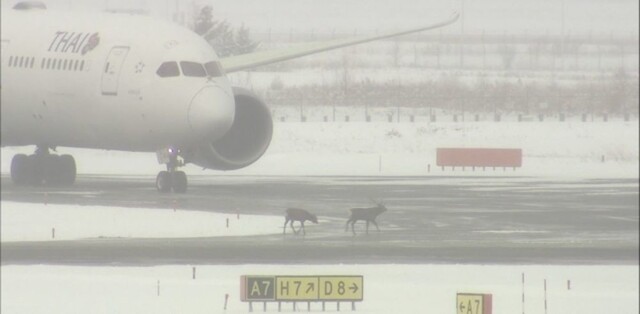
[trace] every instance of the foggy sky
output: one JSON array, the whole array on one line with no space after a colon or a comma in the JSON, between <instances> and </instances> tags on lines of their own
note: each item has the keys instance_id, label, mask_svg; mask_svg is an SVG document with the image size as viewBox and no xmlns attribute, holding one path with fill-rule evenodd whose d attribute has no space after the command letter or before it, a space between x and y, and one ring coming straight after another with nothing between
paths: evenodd
<instances>
[{"instance_id":1,"label":"foggy sky","mask_svg":"<svg viewBox=\"0 0 640 314\"><path fill-rule=\"evenodd\" d=\"M225 19L235 25L244 24L256 31L317 31L321 32L359 29L365 31L370 31L410 27L432 21L447 16L454 9L464 12L464 22L448 28L445 32L474 32L500 33L581 34L607 34L611 33L638 38L639 13L639 2L634 0L498 0L464 1L464 10L461 10L461 0L452 1L432 0L405 0L401 1L385 0L202 0L167 0L163 1L141 0L44 0L50 10L103 10L107 7L111 9L140 9L148 11L150 15L166 19L172 19L176 10L187 16L192 15L194 5L211 4L217 17ZM2 0L2 10L12 7L18 0Z\"/></svg>"}]
</instances>

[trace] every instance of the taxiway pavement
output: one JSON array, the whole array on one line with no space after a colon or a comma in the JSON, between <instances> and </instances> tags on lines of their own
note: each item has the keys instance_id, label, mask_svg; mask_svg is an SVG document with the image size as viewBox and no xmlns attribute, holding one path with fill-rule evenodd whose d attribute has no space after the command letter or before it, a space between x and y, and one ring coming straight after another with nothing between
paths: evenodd
<instances>
[{"instance_id":1,"label":"taxiway pavement","mask_svg":"<svg viewBox=\"0 0 640 314\"><path fill-rule=\"evenodd\" d=\"M554 180L520 177L264 177L242 176L192 176L187 194L158 194L154 186L154 177L124 176L79 176L76 185L69 187L19 187L12 185L8 177L2 176L2 201L35 202L132 207L153 207L168 210L194 210L240 214L283 215L286 207L303 207L318 215L319 225L307 224L307 236L282 234L282 225L274 227L274 235L236 237L164 239L103 238L74 241L28 242L4 242L1 247L1 264L144 265L181 264L288 263L312 264L367 263L599 264L638 264L638 180L627 179L579 180ZM364 222L356 224L357 235L344 231L349 208L371 206L370 199L383 200L389 209L378 218L380 233L373 226L368 235L364 234Z\"/></svg>"}]
</instances>

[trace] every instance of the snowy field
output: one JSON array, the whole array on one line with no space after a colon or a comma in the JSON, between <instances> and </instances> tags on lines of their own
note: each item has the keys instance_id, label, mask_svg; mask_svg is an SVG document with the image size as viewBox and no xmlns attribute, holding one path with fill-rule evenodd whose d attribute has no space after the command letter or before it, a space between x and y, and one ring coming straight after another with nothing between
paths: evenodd
<instances>
[{"instance_id":1,"label":"snowy field","mask_svg":"<svg viewBox=\"0 0 640 314\"><path fill-rule=\"evenodd\" d=\"M357 305L357 313L454 313L455 293L488 293L493 295L493 313L519 313L524 308L526 313L638 314L638 266L601 265L597 266L562 265L335 265L167 265L151 267L96 267L33 265L2 265L0 312L9 313L248 313L248 305L239 301L239 276L244 275L364 275L364 302ZM190 212L180 210L61 205L27 204L2 201L2 241L52 241L109 237L185 237L243 235L280 232L281 217L244 215L240 216ZM283 312L292 312L292 304L283 304ZM51 239L50 226L56 226L56 239ZM336 312L336 305L330 302L326 308L331 312ZM320 312L321 304L314 303L311 311ZM223 306L226 293L230 296L226 311ZM350 304L342 303L342 311L350 311ZM547 283L546 299L548 308L545 313L545 279ZM255 304L255 311L262 311L261 304ZM276 311L276 304L269 304L271 311ZM306 303L297 306L306 312ZM230 220L230 228L225 227L226 219ZM524 288L525 304L521 302Z\"/></svg>"},{"instance_id":2,"label":"snowy field","mask_svg":"<svg viewBox=\"0 0 640 314\"><path fill-rule=\"evenodd\" d=\"M24 241L53 241L104 238L188 238L270 234L282 232L283 217L230 214L223 214L193 211L151 208L130 208L107 206L84 206L22 203L3 201L1 213L1 242Z\"/></svg>"},{"instance_id":3,"label":"snowy field","mask_svg":"<svg viewBox=\"0 0 640 314\"><path fill-rule=\"evenodd\" d=\"M240 275L364 275L364 302L357 304L357 313L455 313L455 293L492 293L494 313L521 313L523 306L525 313L599 314L604 313L629 314L638 313L638 265L632 265L424 265L255 265L163 265L151 267L100 266L96 267L39 265L2 265L0 312L7 313L248 313L248 304L239 301ZM24 204L4 201L2 205L1 218L2 241L53 241L107 237L127 238L132 237L198 237L263 234L281 232L282 217L245 215L239 216L166 209L129 208L41 204ZM311 310L318 313L321 309L321 304L313 303ZM327 311L336 312L336 303L328 303ZM283 304L283 312L292 312L292 304ZM350 311L350 304L342 303L341 311ZM56 226L56 239L51 238L51 226ZM254 310L261 313L263 304L254 304ZM230 297L226 311L223 304L227 293ZM276 311L277 304L269 304L270 313ZM297 305L304 313L307 304ZM524 288L525 304L521 303ZM225 228L227 218L231 227ZM548 308L545 312L545 294Z\"/></svg>"},{"instance_id":4,"label":"snowy field","mask_svg":"<svg viewBox=\"0 0 640 314\"><path fill-rule=\"evenodd\" d=\"M638 314L638 266L534 266L526 265L504 266L469 265L252 265L215 266L196 265L196 278L193 280L193 265L145 267L77 267L37 266L2 266L1 313L157 313L248 313L248 304L239 301L240 275L364 275L364 301L356 305L357 313L456 313L456 293L487 293L493 295L493 313L513 314L518 313L539 314L546 313L569 314ZM283 312L293 312L293 304L287 303L282 305ZM311 312L321 312L321 303L312 303ZM341 312L351 312L351 303L342 303ZM298 303L298 312L307 312L307 303ZM327 303L327 310L334 313L337 309L335 303ZM277 312L277 304L271 303L268 307L269 312ZM262 302L254 305L254 312L262 312ZM546 299L547 307L545 312L545 279L547 283ZM224 305L226 293L229 297L226 311ZM523 287L525 296L524 306L522 300ZM523 286L522 273L525 278Z\"/></svg>"},{"instance_id":5,"label":"snowy field","mask_svg":"<svg viewBox=\"0 0 640 314\"><path fill-rule=\"evenodd\" d=\"M562 314L639 314L639 265L342 265L163 265L147 267L36 265L1 265L0 313L248 313L248 305L239 301L240 275L364 275L364 301L357 305L358 313L456 313L455 293L489 293L493 295L493 313ZM639 126L636 116L630 123L619 120L584 122L575 121L515 122L453 122L449 112L434 124L419 116L416 123L382 123L393 106L369 123L357 120L361 109L339 109L337 121L349 114L353 122L320 122L327 110L305 112L310 122L296 122L300 114L294 109L274 108L275 131L270 149L256 164L235 172L206 171L192 165L184 168L188 175L267 175L290 176L320 175L389 176L519 176L550 179L639 178ZM235 236L282 233L283 217L222 214L163 209L29 204L1 201L1 243L21 241L56 241L107 238L178 238ZM460 2L409 0L401 2L386 0L319 1L275 0L199 1L192 3L213 5L216 15L236 26L244 23L255 34L286 37L292 34L362 34L421 25L448 15ZM638 1L626 0L509 1L491 0L479 2L465 1L464 24L465 34L568 34L638 38ZM238 73L232 77L237 84L265 91L276 78L286 86L310 84L339 85L344 75L341 71L322 71L315 62L319 59L340 63L346 55L351 63L389 63L390 43L380 43L304 59L298 63L312 67L286 73L270 72ZM58 153L75 156L79 174L153 176L161 169L154 154L59 148ZM434 164L437 147L523 148L523 167L518 169L464 169L440 169ZM51 9L95 9L148 6L151 15L171 20L174 13L174 2L55 0L46 2ZM395 81L406 83L430 81L453 73L450 69L425 73L420 69L364 69L351 70L351 80ZM489 72L489 81L508 81L521 77L526 82L549 83L553 79L561 83L597 79L586 71L554 74L520 71L517 75ZM13 154L34 152L34 147L1 148L1 174L8 175ZM464 83L477 82L479 75L476 70L458 75ZM193 4L181 0L177 8L187 21ZM445 34L461 33L463 22L441 30ZM619 60L605 54L603 66L616 67ZM637 80L637 57L626 62ZM456 64L457 55L443 57L443 65ZM405 65L414 61L412 51L403 51ZM373 50L382 51L382 57L363 58ZM321 312L321 304L312 304L311 312ZM292 304L283 304L283 312L292 312ZM17 1L2 1L3 10ZM343 303L342 312L350 312L350 304ZM262 312L262 304L254 304L254 312ZM336 304L327 304L328 311L336 312ZM277 311L277 304L269 304L270 313ZM480 59L466 61L479 67ZM224 306L226 294L230 297L226 311ZM297 306L305 313L307 304Z\"/></svg>"},{"instance_id":6,"label":"snowy field","mask_svg":"<svg viewBox=\"0 0 640 314\"><path fill-rule=\"evenodd\" d=\"M456 292L493 294L494 313L522 313L522 273L525 274L525 313L638 314L638 266L601 265L597 266L557 265L337 265L235 265L219 266L197 265L196 280L192 279L192 265L165 265L153 267L97 267L34 265L2 265L1 313L248 313L248 305L239 301L239 276L244 275L364 275L364 302L357 305L358 313L454 313ZM606 178L638 178L638 122L609 121L605 122L556 122L392 123L366 122L338 123L276 123L273 143L266 155L252 167L236 172L224 173L202 170L192 166L186 168L188 174L319 175L427 175L526 176L565 179ZM203 237L277 233L281 232L282 217L242 215L239 221L235 215L144 208L132 209L94 206L36 205L2 202L2 241L53 241L107 237ZM481 172L441 170L434 166L428 173L427 164L435 165L435 148L444 147L521 147L524 152L524 168ZM61 148L58 153L72 153L77 158L80 173L105 174L154 175L159 169L154 154L111 152ZM32 147L2 149L2 173L8 173L13 152L32 153ZM544 279L547 279L547 312L544 308ZM292 304L283 304L283 312L292 312ZM225 294L230 296L227 310L223 310ZM312 304L312 311L321 312L321 304ZM336 304L327 304L328 311L336 311ZM255 312L262 312L262 304L255 304ZM350 304L342 304L342 311L350 311ZM270 311L277 311L277 304L269 304ZM298 308L306 312L306 304L299 304Z\"/></svg>"},{"instance_id":7,"label":"snowy field","mask_svg":"<svg viewBox=\"0 0 640 314\"><path fill-rule=\"evenodd\" d=\"M461 123L447 122L442 118L441 122L392 123L384 122L337 122L333 123L315 122L302 123L296 122L275 123L273 139L270 147L264 156L253 165L237 171L225 172L207 170L191 165L184 167L188 175L346 175L421 176L425 175L466 176L527 176L551 178L638 178L639 164L639 146L638 121L580 122L475 122ZM69 153L75 156L79 174L155 175L162 167L158 164L154 153L127 153L123 152L59 148L58 153ZM457 170L436 168L436 151L438 147L522 148L523 152L523 167L516 169ZM33 147L6 148L1 149L1 170L5 175L9 173L12 156L17 153L33 154Z\"/></svg>"}]
</instances>

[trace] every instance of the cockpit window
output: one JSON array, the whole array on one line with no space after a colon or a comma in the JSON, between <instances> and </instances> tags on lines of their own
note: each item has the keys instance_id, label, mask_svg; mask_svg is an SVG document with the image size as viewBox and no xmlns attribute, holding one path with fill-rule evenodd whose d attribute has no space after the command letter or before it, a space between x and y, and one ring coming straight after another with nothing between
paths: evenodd
<instances>
[{"instance_id":1,"label":"cockpit window","mask_svg":"<svg viewBox=\"0 0 640 314\"><path fill-rule=\"evenodd\" d=\"M180 72L177 63L174 61L169 61L171 62L166 62L162 63L156 72L158 76L163 77L172 77L179 76Z\"/></svg>"},{"instance_id":2,"label":"cockpit window","mask_svg":"<svg viewBox=\"0 0 640 314\"><path fill-rule=\"evenodd\" d=\"M204 68L200 63L185 61L181 61L180 64L182 71L182 72L185 76L196 77L206 77L207 75Z\"/></svg>"},{"instance_id":3,"label":"cockpit window","mask_svg":"<svg viewBox=\"0 0 640 314\"><path fill-rule=\"evenodd\" d=\"M223 70L219 62L217 61L212 61L205 64L205 68L208 76L215 77L220 77L224 75Z\"/></svg>"}]
</instances>

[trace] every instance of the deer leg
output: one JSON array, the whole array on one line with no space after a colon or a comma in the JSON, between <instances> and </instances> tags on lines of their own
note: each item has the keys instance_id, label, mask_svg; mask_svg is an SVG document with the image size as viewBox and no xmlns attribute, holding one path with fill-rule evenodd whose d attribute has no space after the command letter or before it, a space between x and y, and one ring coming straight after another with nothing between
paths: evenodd
<instances>
[{"instance_id":1,"label":"deer leg","mask_svg":"<svg viewBox=\"0 0 640 314\"><path fill-rule=\"evenodd\" d=\"M295 228L293 224L294 222L295 221L291 220L290 226L292 230L294 233L295 234L297 234L298 233Z\"/></svg>"},{"instance_id":2,"label":"deer leg","mask_svg":"<svg viewBox=\"0 0 640 314\"><path fill-rule=\"evenodd\" d=\"M376 226L378 233L380 230L375 220L372 220L372 223Z\"/></svg>"},{"instance_id":3,"label":"deer leg","mask_svg":"<svg viewBox=\"0 0 640 314\"><path fill-rule=\"evenodd\" d=\"M351 221L351 219L349 219L346 223L345 228L345 232L348 231L349 224Z\"/></svg>"},{"instance_id":4,"label":"deer leg","mask_svg":"<svg viewBox=\"0 0 640 314\"><path fill-rule=\"evenodd\" d=\"M286 232L286 227L289 222L289 221L288 217L287 217L284 224L283 230L283 234L287 233Z\"/></svg>"},{"instance_id":5,"label":"deer leg","mask_svg":"<svg viewBox=\"0 0 640 314\"><path fill-rule=\"evenodd\" d=\"M355 231L354 226L356 222L356 220L353 220L351 224L351 228L352 228L353 235L356 235Z\"/></svg>"},{"instance_id":6,"label":"deer leg","mask_svg":"<svg viewBox=\"0 0 640 314\"><path fill-rule=\"evenodd\" d=\"M301 224L301 228L303 232L303 235L306 235L306 232L304 226L304 221L302 221Z\"/></svg>"}]
</instances>

